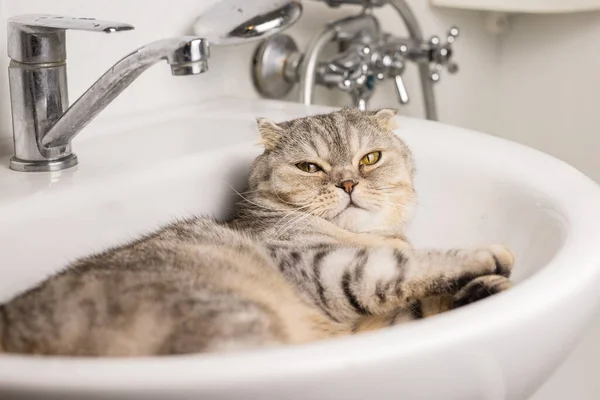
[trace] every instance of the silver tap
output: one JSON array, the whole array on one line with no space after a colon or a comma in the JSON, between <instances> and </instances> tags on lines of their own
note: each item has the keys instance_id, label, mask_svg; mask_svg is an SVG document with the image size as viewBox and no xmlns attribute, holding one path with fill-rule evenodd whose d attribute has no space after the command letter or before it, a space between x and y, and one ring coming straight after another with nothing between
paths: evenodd
<instances>
[{"instance_id":1,"label":"silver tap","mask_svg":"<svg viewBox=\"0 0 600 400\"><path fill-rule=\"evenodd\" d=\"M456 26L450 29L446 43L442 44L439 38L434 36L429 41L425 41L418 22L405 0L319 0L334 8L344 4L363 5L362 14L329 23L311 42L304 54L300 52L292 38L286 35L278 35L264 41L257 47L253 61L253 79L255 87L262 96L270 98L279 98L288 93L295 83L299 83L299 101L307 105L312 104L312 95L316 84L345 91L350 95L354 106L365 109L377 82L393 79L400 105L408 103L409 97L402 75L408 62L417 63L420 74L426 118L436 121L437 113L432 83L439 81L441 71L445 66L451 74L459 69L452 60L453 52L452 46L458 34ZM377 19L371 13L372 7L379 7L390 4L401 16L409 33L409 37L397 37L380 31ZM337 42L340 52L331 59L320 61L323 49L329 42Z\"/></svg>"},{"instance_id":2,"label":"silver tap","mask_svg":"<svg viewBox=\"0 0 600 400\"><path fill-rule=\"evenodd\" d=\"M353 104L362 110L366 110L367 103L373 92L373 88L368 81L372 76L373 72L370 59L373 51L369 45L352 45L339 57L327 63L320 64L317 73L317 82L330 88L335 87L347 93L351 96Z\"/></svg>"},{"instance_id":3,"label":"silver tap","mask_svg":"<svg viewBox=\"0 0 600 400\"><path fill-rule=\"evenodd\" d=\"M11 60L9 66L9 77L15 154L10 161L10 169L26 172L55 171L71 167L77 164L77 158L71 149L71 141L77 134L143 72L160 60L166 60L170 65L172 75L195 75L208 71L209 43L204 39L188 36L156 41L134 51L116 63L103 75L74 103L69 107L67 84L65 30L70 29L109 33L131 30L135 28L128 24L91 19L49 15L21 15L8 19L8 54Z\"/></svg>"},{"instance_id":4,"label":"silver tap","mask_svg":"<svg viewBox=\"0 0 600 400\"><path fill-rule=\"evenodd\" d=\"M376 80L382 81L388 78L394 79L399 103L404 104L408 103L408 94L402 77L405 67L405 58L409 48L405 46L389 46L388 37L370 44L354 41L346 50L333 59L320 64L316 70L317 82L329 88L336 88L349 93L355 106L362 110L366 110L367 102L373 93ZM304 104L310 104L306 100Z\"/></svg>"},{"instance_id":5,"label":"silver tap","mask_svg":"<svg viewBox=\"0 0 600 400\"><path fill-rule=\"evenodd\" d=\"M316 36L315 40L310 44L303 62L299 67L300 101L307 105L312 104L313 89L316 83L320 83L330 87L332 82L336 82L338 88L364 100L370 91L365 87L370 67L371 50L368 44L380 37L380 27L378 21L368 13L329 23L321 35ZM318 59L325 45L332 41L339 41L346 50L328 63L317 64Z\"/></svg>"}]
</instances>

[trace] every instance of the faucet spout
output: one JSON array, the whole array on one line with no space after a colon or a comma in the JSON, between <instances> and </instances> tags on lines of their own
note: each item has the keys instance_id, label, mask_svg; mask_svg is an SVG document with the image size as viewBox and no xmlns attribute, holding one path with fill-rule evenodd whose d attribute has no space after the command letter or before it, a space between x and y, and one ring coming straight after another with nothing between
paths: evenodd
<instances>
[{"instance_id":1,"label":"faucet spout","mask_svg":"<svg viewBox=\"0 0 600 400\"><path fill-rule=\"evenodd\" d=\"M94 83L79 99L74 102L40 138L40 148L46 158L54 158L67 146L76 135L125 89L145 71L160 60L165 60L170 64L172 74L178 76L199 74L208 70L209 46L206 40L188 36L161 40L149 44L138 49L121 59Z\"/></svg>"}]
</instances>

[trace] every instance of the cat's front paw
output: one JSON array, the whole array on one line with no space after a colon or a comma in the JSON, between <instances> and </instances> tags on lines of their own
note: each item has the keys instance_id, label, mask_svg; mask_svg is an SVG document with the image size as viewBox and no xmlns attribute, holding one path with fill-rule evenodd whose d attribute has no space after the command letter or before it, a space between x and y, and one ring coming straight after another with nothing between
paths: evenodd
<instances>
[{"instance_id":1,"label":"cat's front paw","mask_svg":"<svg viewBox=\"0 0 600 400\"><path fill-rule=\"evenodd\" d=\"M512 282L507 277L498 275L489 275L476 278L471 281L453 296L453 308L457 308L483 299L508 289L512 286Z\"/></svg>"},{"instance_id":2,"label":"cat's front paw","mask_svg":"<svg viewBox=\"0 0 600 400\"><path fill-rule=\"evenodd\" d=\"M484 268L489 270L490 274L503 276L508 278L511 274L514 263L514 256L510 250L504 245L495 244L478 250L476 256Z\"/></svg>"}]
</instances>

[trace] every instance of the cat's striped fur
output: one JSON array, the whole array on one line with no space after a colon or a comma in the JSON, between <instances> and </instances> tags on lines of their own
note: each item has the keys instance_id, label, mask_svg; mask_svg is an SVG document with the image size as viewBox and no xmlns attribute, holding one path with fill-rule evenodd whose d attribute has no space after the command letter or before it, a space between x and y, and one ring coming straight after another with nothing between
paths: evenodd
<instances>
[{"instance_id":1,"label":"cat's striped fur","mask_svg":"<svg viewBox=\"0 0 600 400\"><path fill-rule=\"evenodd\" d=\"M414 196L412 156L404 143L392 133L394 114L391 110L367 113L347 109L325 115L303 118L278 124L265 120L258 120L265 151L254 163L248 188L235 219L223 224L204 217L175 223L127 245L82 259L58 274L0 307L0 349L6 352L55 355L122 356L153 355L236 350L251 347L309 342L388 326L467 304L508 288L513 255L501 245L458 250L414 250L402 235L402 225L409 217ZM362 156L379 150L382 158L372 165L359 165ZM301 171L295 164L309 161L322 169L311 172ZM352 190L341 184L352 180Z\"/></svg>"}]
</instances>

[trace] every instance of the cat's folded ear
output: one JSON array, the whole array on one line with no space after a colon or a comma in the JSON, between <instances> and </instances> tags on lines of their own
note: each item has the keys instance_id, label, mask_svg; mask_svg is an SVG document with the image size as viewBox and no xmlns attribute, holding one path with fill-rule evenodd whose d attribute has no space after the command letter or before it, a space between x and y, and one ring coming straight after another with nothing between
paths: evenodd
<instances>
[{"instance_id":1,"label":"cat's folded ear","mask_svg":"<svg viewBox=\"0 0 600 400\"><path fill-rule=\"evenodd\" d=\"M257 117L256 119L261 139L260 143L268 150L272 150L277 144L282 134L283 129L274 122L266 118Z\"/></svg>"},{"instance_id":2,"label":"cat's folded ear","mask_svg":"<svg viewBox=\"0 0 600 400\"><path fill-rule=\"evenodd\" d=\"M369 113L369 117L375 121L382 129L386 130L391 131L398 128L396 121L397 110L393 109L389 109L381 109L377 111L373 111Z\"/></svg>"}]
</instances>

